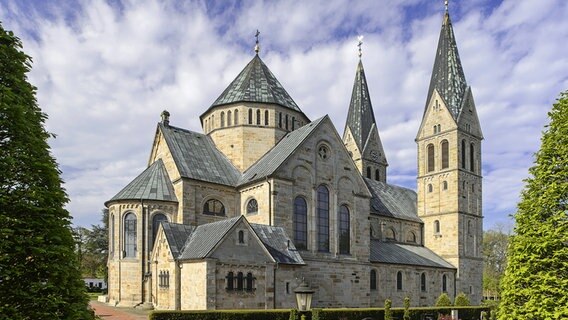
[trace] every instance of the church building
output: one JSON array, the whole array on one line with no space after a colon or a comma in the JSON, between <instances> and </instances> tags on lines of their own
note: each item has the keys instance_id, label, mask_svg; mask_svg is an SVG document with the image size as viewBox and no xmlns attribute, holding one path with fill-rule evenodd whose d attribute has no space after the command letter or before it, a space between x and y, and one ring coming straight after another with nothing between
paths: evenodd
<instances>
[{"instance_id":1,"label":"church building","mask_svg":"<svg viewBox=\"0 0 568 320\"><path fill-rule=\"evenodd\" d=\"M143 306L158 309L187 310L296 308L294 290L305 279L314 291L312 307L383 307L385 299L391 299L394 306L401 306L408 295L413 306L431 306L443 292L452 298L461 292L467 294L474 305L480 303L482 294L482 213L481 130L471 90L465 79L449 14L446 7L421 124L416 135L418 168L416 191L388 183L387 156L383 148L360 54L343 134L339 133L327 114L312 121L295 102L260 57L258 39L254 57L200 117L203 133L192 131L173 125L182 122L164 111L156 128L147 168L105 204L109 210L108 303L120 306Z\"/></svg>"}]
</instances>

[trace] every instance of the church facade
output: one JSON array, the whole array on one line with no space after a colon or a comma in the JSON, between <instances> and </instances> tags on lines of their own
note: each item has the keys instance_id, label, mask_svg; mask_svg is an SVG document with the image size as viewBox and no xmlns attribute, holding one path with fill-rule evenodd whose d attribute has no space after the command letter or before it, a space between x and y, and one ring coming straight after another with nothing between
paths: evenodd
<instances>
[{"instance_id":1,"label":"church facade","mask_svg":"<svg viewBox=\"0 0 568 320\"><path fill-rule=\"evenodd\" d=\"M447 293L451 298L464 291L474 303L480 303L482 292L481 131L471 91L465 80L449 15L445 12L422 122L416 138L418 158L417 191L389 184L387 177L388 164L373 111L362 61L358 64L344 132L341 137L328 115L311 121L289 95L259 56L259 51L221 95L201 116L203 134L171 125L169 112L164 111L157 126L147 169L105 204L109 209L108 300L113 305L185 310L257 308L295 308L294 290L304 278L314 290L313 307L383 307L385 299L391 299L394 306L401 306L407 295L414 306L432 306L440 294Z\"/></svg>"}]
</instances>

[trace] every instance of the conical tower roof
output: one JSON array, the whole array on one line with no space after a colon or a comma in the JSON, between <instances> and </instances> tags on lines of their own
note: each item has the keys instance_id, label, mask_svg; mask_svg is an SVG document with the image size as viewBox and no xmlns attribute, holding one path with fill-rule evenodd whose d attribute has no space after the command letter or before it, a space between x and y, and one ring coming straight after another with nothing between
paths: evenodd
<instances>
[{"instance_id":1,"label":"conical tower roof","mask_svg":"<svg viewBox=\"0 0 568 320\"><path fill-rule=\"evenodd\" d=\"M375 122L375 119L371 102L364 70L362 63L360 59L357 69L347 118L345 131L349 127L354 138L360 150L363 150L368 137Z\"/></svg>"},{"instance_id":2,"label":"conical tower roof","mask_svg":"<svg viewBox=\"0 0 568 320\"><path fill-rule=\"evenodd\" d=\"M215 101L209 109L217 106L240 102L253 102L277 104L295 111L302 112L298 106L281 84L261 59L257 53L254 57L231 83Z\"/></svg>"},{"instance_id":3,"label":"conical tower roof","mask_svg":"<svg viewBox=\"0 0 568 320\"><path fill-rule=\"evenodd\" d=\"M435 89L439 92L453 117L457 119L462 106L464 95L468 86L465 77L461 63L454 34L452 24L447 9L444 16L436 53L435 61L433 69L426 104L426 108L430 100Z\"/></svg>"}]
</instances>

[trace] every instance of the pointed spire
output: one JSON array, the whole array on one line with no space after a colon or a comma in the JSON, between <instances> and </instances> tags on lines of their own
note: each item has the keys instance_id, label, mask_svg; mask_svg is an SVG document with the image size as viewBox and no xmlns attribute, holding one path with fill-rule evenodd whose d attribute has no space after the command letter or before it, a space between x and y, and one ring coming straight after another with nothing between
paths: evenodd
<instances>
[{"instance_id":1,"label":"pointed spire","mask_svg":"<svg viewBox=\"0 0 568 320\"><path fill-rule=\"evenodd\" d=\"M375 119L372 106L362 61L360 60L358 64L348 113L346 125L346 129L349 127L356 142L360 150L363 150L368 137L371 131L373 124L375 124Z\"/></svg>"},{"instance_id":2,"label":"pointed spire","mask_svg":"<svg viewBox=\"0 0 568 320\"><path fill-rule=\"evenodd\" d=\"M465 77L461 63L450 17L448 10L447 0L445 3L445 11L433 68L426 104L426 108L432 96L435 89L439 92L452 115L456 119L460 112L464 95L468 86Z\"/></svg>"}]
</instances>

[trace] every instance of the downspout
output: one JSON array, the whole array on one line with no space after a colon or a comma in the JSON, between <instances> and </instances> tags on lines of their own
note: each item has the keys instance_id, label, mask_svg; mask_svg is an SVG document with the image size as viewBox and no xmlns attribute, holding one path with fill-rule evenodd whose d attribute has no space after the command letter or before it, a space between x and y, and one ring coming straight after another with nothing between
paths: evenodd
<instances>
[{"instance_id":1,"label":"downspout","mask_svg":"<svg viewBox=\"0 0 568 320\"><path fill-rule=\"evenodd\" d=\"M273 300L273 309L276 309L277 304L276 301L277 290L276 289L276 272L278 268L278 263L277 260L274 268L273 277L273 295L274 293Z\"/></svg>"},{"instance_id":2,"label":"downspout","mask_svg":"<svg viewBox=\"0 0 568 320\"><path fill-rule=\"evenodd\" d=\"M146 226L145 211L143 201L143 199L140 199L142 216L142 246L141 257L142 263L141 267L142 275L141 296L141 300L140 304L144 303L145 301L144 289L145 275L145 265L146 261L145 252L146 245L145 245L147 240L146 237Z\"/></svg>"},{"instance_id":3,"label":"downspout","mask_svg":"<svg viewBox=\"0 0 568 320\"><path fill-rule=\"evenodd\" d=\"M269 207L268 209L269 221L268 225L271 226L272 226L272 186L269 180L268 181L268 177L266 177L266 181L269 187L269 195L268 199L269 203L268 202Z\"/></svg>"}]
</instances>

